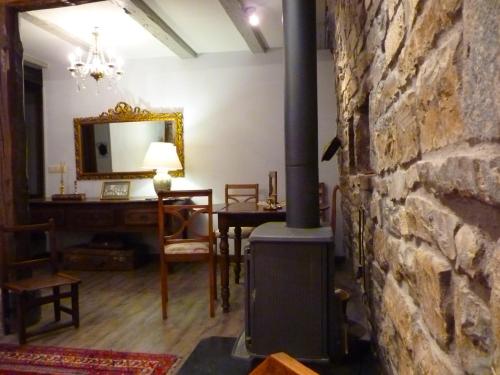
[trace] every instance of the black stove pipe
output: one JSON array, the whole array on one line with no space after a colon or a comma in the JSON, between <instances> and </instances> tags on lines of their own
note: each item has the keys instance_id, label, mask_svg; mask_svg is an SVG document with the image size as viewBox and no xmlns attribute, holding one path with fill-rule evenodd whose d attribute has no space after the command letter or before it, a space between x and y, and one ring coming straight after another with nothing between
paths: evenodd
<instances>
[{"instance_id":1,"label":"black stove pipe","mask_svg":"<svg viewBox=\"0 0 500 375\"><path fill-rule=\"evenodd\" d=\"M310 228L319 227L318 158L317 78L316 35L316 12L314 0L283 0L283 11L285 58L285 148L286 170L286 212L287 226L294 228Z\"/></svg>"}]
</instances>

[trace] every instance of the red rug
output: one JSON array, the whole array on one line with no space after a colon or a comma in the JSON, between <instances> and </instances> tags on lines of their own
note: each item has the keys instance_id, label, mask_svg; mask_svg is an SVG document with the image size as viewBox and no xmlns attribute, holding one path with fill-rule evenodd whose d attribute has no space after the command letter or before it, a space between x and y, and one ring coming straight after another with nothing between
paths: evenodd
<instances>
[{"instance_id":1,"label":"red rug","mask_svg":"<svg viewBox=\"0 0 500 375\"><path fill-rule=\"evenodd\" d=\"M126 375L131 374L167 374L174 368L178 358L173 355L125 352L68 348L33 346L28 345L22 346L7 344L0 344L0 374L48 374L55 375L120 374Z\"/></svg>"}]
</instances>

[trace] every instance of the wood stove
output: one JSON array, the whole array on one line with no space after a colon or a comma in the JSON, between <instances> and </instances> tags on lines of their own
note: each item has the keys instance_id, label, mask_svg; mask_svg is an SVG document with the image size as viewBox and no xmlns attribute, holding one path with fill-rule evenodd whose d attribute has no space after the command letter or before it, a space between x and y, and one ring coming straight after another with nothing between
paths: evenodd
<instances>
[{"instance_id":1,"label":"wood stove","mask_svg":"<svg viewBox=\"0 0 500 375\"><path fill-rule=\"evenodd\" d=\"M331 227L319 227L318 162L316 43L315 2L310 0L283 0L284 37L285 43L285 149L286 171L286 223L267 223L255 229L250 238L250 246L246 253L247 268L246 293L246 325L245 330L247 351L256 356L263 356L282 351L302 360L327 360L332 358L336 351L336 308L334 300L334 259L333 236Z\"/></svg>"}]
</instances>

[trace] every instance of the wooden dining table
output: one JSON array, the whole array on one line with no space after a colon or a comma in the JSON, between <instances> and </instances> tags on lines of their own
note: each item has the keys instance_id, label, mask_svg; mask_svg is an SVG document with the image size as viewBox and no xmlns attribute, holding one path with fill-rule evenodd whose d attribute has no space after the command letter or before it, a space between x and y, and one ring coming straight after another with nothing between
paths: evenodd
<instances>
[{"instance_id":1,"label":"wooden dining table","mask_svg":"<svg viewBox=\"0 0 500 375\"><path fill-rule=\"evenodd\" d=\"M254 203L246 202L244 203L233 203L226 205L214 205L214 214L217 214L218 222L218 227L220 234L220 253L221 291L223 312L228 312L230 307L229 300L230 295L229 284L229 253L228 232L230 227L234 227L235 235L234 243L235 245L235 278L238 283L241 268L241 227L255 227L267 222L278 221L286 221L286 210L282 208L278 210L266 210L261 206Z\"/></svg>"}]
</instances>

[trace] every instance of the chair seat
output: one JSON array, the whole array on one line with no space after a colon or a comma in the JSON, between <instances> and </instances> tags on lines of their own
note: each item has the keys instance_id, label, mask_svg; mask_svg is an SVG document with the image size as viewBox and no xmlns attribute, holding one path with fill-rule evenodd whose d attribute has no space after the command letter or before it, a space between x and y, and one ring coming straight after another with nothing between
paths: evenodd
<instances>
[{"instance_id":1,"label":"chair seat","mask_svg":"<svg viewBox=\"0 0 500 375\"><path fill-rule=\"evenodd\" d=\"M209 248L208 243L204 242L189 242L187 243L182 243L166 245L164 249L165 254L188 254L205 253L209 253Z\"/></svg>"},{"instance_id":2,"label":"chair seat","mask_svg":"<svg viewBox=\"0 0 500 375\"><path fill-rule=\"evenodd\" d=\"M11 281L4 284L4 288L14 291L18 292L29 291L35 291L44 288L49 288L59 286L72 285L70 284L80 283L80 279L67 275L58 273L56 274L39 276L15 281Z\"/></svg>"},{"instance_id":3,"label":"chair seat","mask_svg":"<svg viewBox=\"0 0 500 375\"><path fill-rule=\"evenodd\" d=\"M255 228L253 227L241 227L241 238L248 238L252 232ZM235 238L235 234L234 227L230 227L228 231L228 238L233 239ZM219 238L220 238L220 231L217 229L215 233L216 237Z\"/></svg>"}]
</instances>

